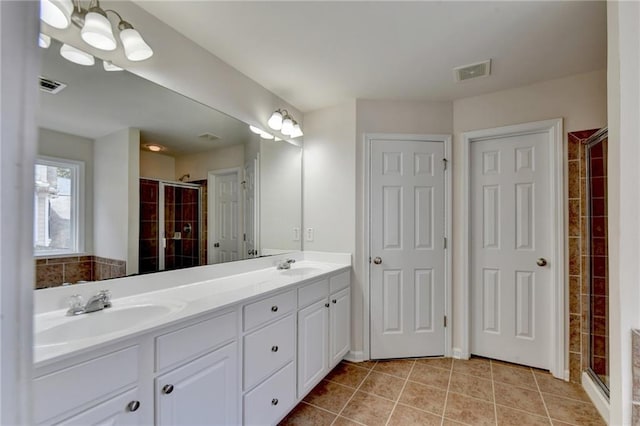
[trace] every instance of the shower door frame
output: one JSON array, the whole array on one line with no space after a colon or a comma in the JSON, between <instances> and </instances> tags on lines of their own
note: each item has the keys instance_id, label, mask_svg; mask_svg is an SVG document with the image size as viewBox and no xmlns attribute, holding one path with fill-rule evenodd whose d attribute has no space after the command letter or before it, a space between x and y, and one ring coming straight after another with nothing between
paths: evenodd
<instances>
[{"instance_id":1,"label":"shower door frame","mask_svg":"<svg viewBox=\"0 0 640 426\"><path fill-rule=\"evenodd\" d=\"M158 180L158 271L164 271L166 262L166 241L167 239L165 235L165 192L164 190L166 186L180 187L192 189L196 189L198 194L197 202L198 206L197 223L198 221L198 235L197 242L198 258L200 261L200 248L202 233L202 192L201 185L161 180Z\"/></svg>"}]
</instances>

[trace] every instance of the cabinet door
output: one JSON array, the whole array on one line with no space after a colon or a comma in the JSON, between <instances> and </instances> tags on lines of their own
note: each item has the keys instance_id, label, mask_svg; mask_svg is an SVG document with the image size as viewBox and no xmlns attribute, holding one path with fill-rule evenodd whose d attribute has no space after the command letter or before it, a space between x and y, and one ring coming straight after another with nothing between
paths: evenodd
<instances>
[{"instance_id":1,"label":"cabinet door","mask_svg":"<svg viewBox=\"0 0 640 426\"><path fill-rule=\"evenodd\" d=\"M221 348L157 378L156 383L156 395L157 425L230 425L238 423L239 400L239 393L237 363L237 343L233 342Z\"/></svg>"},{"instance_id":2,"label":"cabinet door","mask_svg":"<svg viewBox=\"0 0 640 426\"><path fill-rule=\"evenodd\" d=\"M350 346L350 332L351 328L350 313L350 289L346 288L331 295L330 298L331 305L329 319L330 317L329 335L330 345L330 368L338 364L349 350Z\"/></svg>"},{"instance_id":3,"label":"cabinet door","mask_svg":"<svg viewBox=\"0 0 640 426\"><path fill-rule=\"evenodd\" d=\"M96 406L82 412L68 419L56 424L68 426L74 425L83 426L93 425L116 426L132 425L148 423L143 421L140 417L140 403L138 395L138 389L136 388L108 400Z\"/></svg>"},{"instance_id":4,"label":"cabinet door","mask_svg":"<svg viewBox=\"0 0 640 426\"><path fill-rule=\"evenodd\" d=\"M300 398L306 394L328 371L329 360L328 339L328 329L329 303L326 298L303 309L298 312L298 397Z\"/></svg>"}]
</instances>

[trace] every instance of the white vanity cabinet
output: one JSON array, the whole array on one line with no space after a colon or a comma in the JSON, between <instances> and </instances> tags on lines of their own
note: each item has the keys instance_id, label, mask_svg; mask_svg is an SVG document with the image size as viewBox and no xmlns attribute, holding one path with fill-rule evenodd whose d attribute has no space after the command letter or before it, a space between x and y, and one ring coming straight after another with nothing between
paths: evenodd
<instances>
[{"instance_id":1,"label":"white vanity cabinet","mask_svg":"<svg viewBox=\"0 0 640 426\"><path fill-rule=\"evenodd\" d=\"M298 398L303 398L344 356L348 352L350 345L350 285L349 270L332 277L314 282L298 289L298 349L298 375L297 392Z\"/></svg>"}]
</instances>

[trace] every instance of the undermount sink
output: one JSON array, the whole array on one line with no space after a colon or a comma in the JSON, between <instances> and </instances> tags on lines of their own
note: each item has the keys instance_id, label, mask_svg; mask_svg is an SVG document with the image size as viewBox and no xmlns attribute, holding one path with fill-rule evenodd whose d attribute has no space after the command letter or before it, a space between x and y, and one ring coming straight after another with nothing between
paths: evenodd
<instances>
[{"instance_id":1,"label":"undermount sink","mask_svg":"<svg viewBox=\"0 0 640 426\"><path fill-rule=\"evenodd\" d=\"M154 321L177 311L181 306L177 304L137 304L133 305L108 308L101 311L61 319L58 323L51 326L44 325L40 330L36 327L35 346L53 346L101 336Z\"/></svg>"}]
</instances>

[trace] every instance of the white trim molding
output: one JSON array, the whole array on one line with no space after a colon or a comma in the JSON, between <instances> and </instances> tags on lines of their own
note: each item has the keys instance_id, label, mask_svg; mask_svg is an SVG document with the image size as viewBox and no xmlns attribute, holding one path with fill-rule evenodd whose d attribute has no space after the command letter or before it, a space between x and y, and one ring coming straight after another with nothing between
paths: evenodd
<instances>
[{"instance_id":1,"label":"white trim molding","mask_svg":"<svg viewBox=\"0 0 640 426\"><path fill-rule=\"evenodd\" d=\"M370 275L369 271L370 245L370 221L371 217L370 200L371 164L371 141L382 139L388 140L438 142L443 143L445 159L447 160L447 166L445 172L445 235L448 243L445 252L445 314L449 320L445 329L444 356L452 357L453 328L452 275L452 222L453 218L452 183L452 135L440 134L433 135L413 134L391 134L365 133L363 138L365 167L364 180L364 247L362 260L363 270L363 294L364 301L363 314L363 351L354 353L353 356L358 356L360 360L370 360Z\"/></svg>"},{"instance_id":2,"label":"white trim molding","mask_svg":"<svg viewBox=\"0 0 640 426\"><path fill-rule=\"evenodd\" d=\"M594 381L586 371L582 371L581 382L583 388L598 411L608 425L610 424L610 403L608 398L603 393L602 389Z\"/></svg>"},{"instance_id":3,"label":"white trim molding","mask_svg":"<svg viewBox=\"0 0 640 426\"><path fill-rule=\"evenodd\" d=\"M567 198L566 191L567 184L564 172L564 161L566 148L563 142L563 123L561 118L462 133L463 171L463 227L462 250L463 257L462 268L463 276L462 283L463 313L462 336L462 348L455 348L460 358L467 359L470 355L470 323L471 319L470 286L470 195L470 143L489 138L514 136L539 133L548 133L550 144L549 162L551 173L551 191L552 231L554 238L550 260L555 264L550 304L552 325L549 364L551 374L566 381L565 372L568 364L567 355L567 329L565 290L568 279L565 265L567 254L565 228Z\"/></svg>"}]
</instances>

